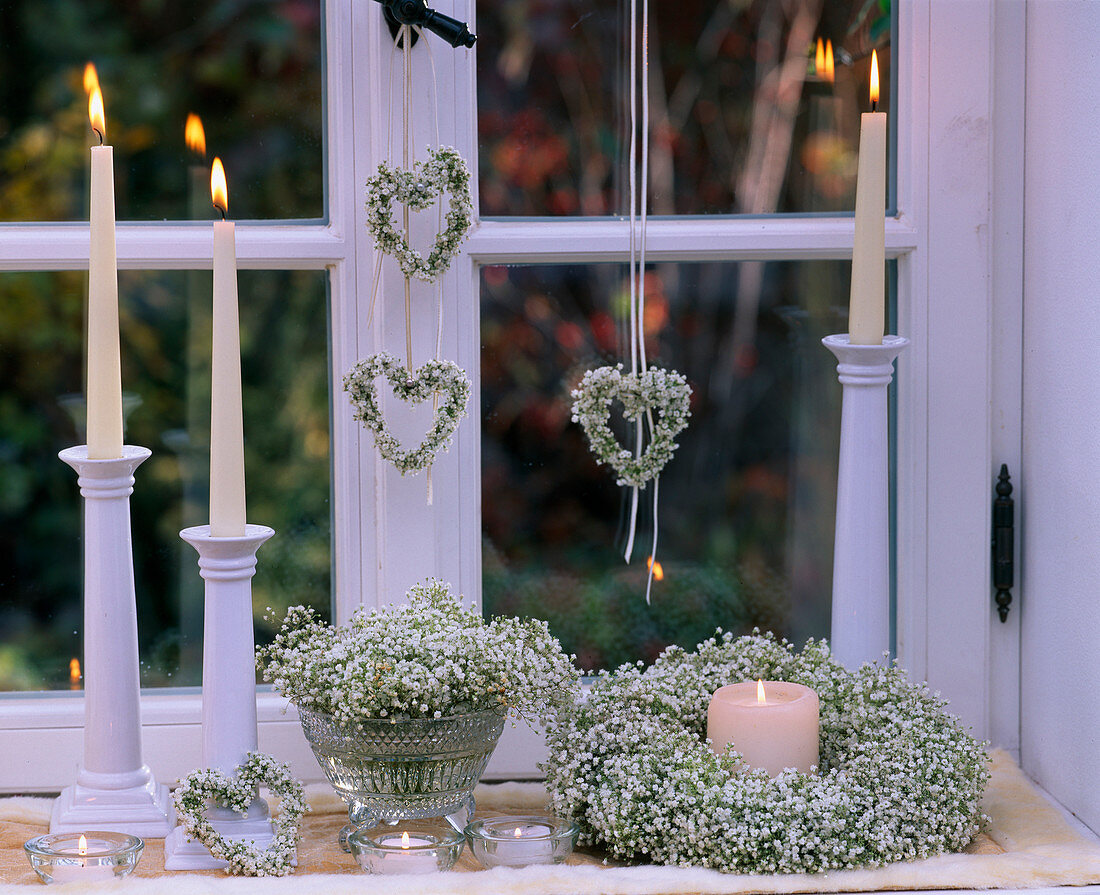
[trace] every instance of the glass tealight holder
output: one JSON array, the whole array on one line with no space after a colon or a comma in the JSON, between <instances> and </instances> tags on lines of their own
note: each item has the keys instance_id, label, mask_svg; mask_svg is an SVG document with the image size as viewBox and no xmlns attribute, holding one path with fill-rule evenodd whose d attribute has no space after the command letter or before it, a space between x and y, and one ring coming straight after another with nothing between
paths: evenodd
<instances>
[{"instance_id":1,"label":"glass tealight holder","mask_svg":"<svg viewBox=\"0 0 1100 895\"><path fill-rule=\"evenodd\" d=\"M476 821L467 825L465 832L472 852L485 868L501 866L516 867L537 864L555 864L563 862L573 852L579 830L577 823L550 816L525 815L521 816L502 816Z\"/></svg>"},{"instance_id":2,"label":"glass tealight holder","mask_svg":"<svg viewBox=\"0 0 1100 895\"><path fill-rule=\"evenodd\" d=\"M465 837L449 825L441 822L411 820L392 825L383 825L355 831L348 838L348 844L361 869L372 874L416 874L450 870L459 858L465 843Z\"/></svg>"},{"instance_id":3,"label":"glass tealight holder","mask_svg":"<svg viewBox=\"0 0 1100 895\"><path fill-rule=\"evenodd\" d=\"M101 831L50 833L31 839L24 844L24 850L33 869L44 883L91 882L126 876L136 868L145 844L141 838L121 833Z\"/></svg>"}]
</instances>

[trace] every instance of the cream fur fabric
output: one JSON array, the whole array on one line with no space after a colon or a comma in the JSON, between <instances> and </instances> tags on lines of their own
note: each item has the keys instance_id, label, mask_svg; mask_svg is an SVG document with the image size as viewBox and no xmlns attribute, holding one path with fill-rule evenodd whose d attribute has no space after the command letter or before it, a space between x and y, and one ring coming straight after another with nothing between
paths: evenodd
<instances>
[{"instance_id":1,"label":"cream fur fabric","mask_svg":"<svg viewBox=\"0 0 1100 895\"><path fill-rule=\"evenodd\" d=\"M1029 782L1005 753L994 753L993 776L987 791L985 807L993 822L988 835L1004 853L950 855L871 870L845 871L819 875L735 876L695 868L575 866L539 867L419 876L299 875L283 880L262 880L180 874L152 879L135 878L80 887L74 885L59 891L120 892L135 895L223 895L292 892L296 895L375 895L626 895L784 893L973 888L1032 888L1048 886L1100 884L1100 842L1081 836ZM480 808L543 809L546 792L537 784L482 785L476 793ZM49 799L11 799L0 802L0 821L46 823ZM315 812L340 807L330 791L317 789L310 792ZM26 886L3 886L3 893L26 892Z\"/></svg>"}]
</instances>

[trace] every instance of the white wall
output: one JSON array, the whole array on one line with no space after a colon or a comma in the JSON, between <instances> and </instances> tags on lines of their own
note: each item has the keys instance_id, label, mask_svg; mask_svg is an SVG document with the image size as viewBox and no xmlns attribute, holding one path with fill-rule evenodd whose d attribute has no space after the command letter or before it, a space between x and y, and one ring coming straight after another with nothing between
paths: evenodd
<instances>
[{"instance_id":1,"label":"white wall","mask_svg":"<svg viewBox=\"0 0 1100 895\"><path fill-rule=\"evenodd\" d=\"M1094 830L1100 830L1100 444L1100 240L1097 233L1097 208L1100 203L1100 115L1095 90L1100 77L1100 4L1091 0L1029 0L1027 6L1024 303L1024 426L1023 461L1018 492L1023 530L1021 611L1022 625L1021 758L1026 771Z\"/></svg>"}]
</instances>

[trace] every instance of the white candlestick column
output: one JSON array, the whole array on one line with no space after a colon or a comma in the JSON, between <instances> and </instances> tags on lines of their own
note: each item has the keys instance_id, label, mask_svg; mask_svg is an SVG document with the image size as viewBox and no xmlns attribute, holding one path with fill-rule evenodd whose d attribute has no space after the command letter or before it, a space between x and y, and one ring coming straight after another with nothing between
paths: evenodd
<instances>
[{"instance_id":1,"label":"white candlestick column","mask_svg":"<svg viewBox=\"0 0 1100 895\"><path fill-rule=\"evenodd\" d=\"M91 147L90 186L90 224L87 384L87 426L88 456L92 459L114 459L122 456L123 424L121 381L113 163L113 147L104 145Z\"/></svg>"},{"instance_id":2,"label":"white candlestick column","mask_svg":"<svg viewBox=\"0 0 1100 895\"><path fill-rule=\"evenodd\" d=\"M237 278L234 223L227 221L217 221L214 225L213 278L212 367L211 372L210 527L214 537L241 537L246 530L244 451Z\"/></svg>"},{"instance_id":3,"label":"white candlestick column","mask_svg":"<svg viewBox=\"0 0 1100 895\"><path fill-rule=\"evenodd\" d=\"M256 550L275 533L269 526L247 525L242 537L213 537L210 526L198 526L182 530L180 536L198 550L200 573L205 583L203 658L202 747L201 766L232 776L258 744L255 681L255 659L251 581L257 567ZM229 809L211 807L206 814L222 836L245 838L264 848L274 835L266 804L256 797L244 818ZM173 870L222 868L226 862L213 858L203 845L188 839L182 827L177 827L165 843L165 869Z\"/></svg>"},{"instance_id":4,"label":"white candlestick column","mask_svg":"<svg viewBox=\"0 0 1100 895\"><path fill-rule=\"evenodd\" d=\"M84 649L85 709L84 754L75 785L65 789L53 805L51 832L107 830L151 838L165 837L171 825L167 786L158 786L142 758L137 627L129 500L134 484L134 471L152 453L146 448L126 445L117 459L89 459L86 445L67 449L58 456L79 473L78 481L84 501Z\"/></svg>"},{"instance_id":5,"label":"white candlestick column","mask_svg":"<svg viewBox=\"0 0 1100 895\"><path fill-rule=\"evenodd\" d=\"M847 334L826 336L822 343L838 358L838 377L843 389L838 475L830 643L835 658L852 670L864 663L878 661L890 649L889 498L889 450L887 389L893 375L893 361L909 342L904 337L886 336L881 345L853 345Z\"/></svg>"}]
</instances>

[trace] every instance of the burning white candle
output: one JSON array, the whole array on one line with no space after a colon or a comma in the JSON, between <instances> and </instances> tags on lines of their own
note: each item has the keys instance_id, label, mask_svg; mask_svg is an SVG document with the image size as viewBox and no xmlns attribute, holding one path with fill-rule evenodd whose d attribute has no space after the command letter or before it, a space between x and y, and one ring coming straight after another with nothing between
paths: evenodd
<instances>
[{"instance_id":1,"label":"burning white candle","mask_svg":"<svg viewBox=\"0 0 1100 895\"><path fill-rule=\"evenodd\" d=\"M884 287L884 264L887 120L885 113L875 111L880 92L877 53L872 52L870 95L873 112L862 114L858 160L855 222L849 316L850 344L882 344L885 318Z\"/></svg>"},{"instance_id":2,"label":"burning white candle","mask_svg":"<svg viewBox=\"0 0 1100 895\"><path fill-rule=\"evenodd\" d=\"M213 204L222 212L223 220L214 222L210 462L210 517L211 535L215 537L242 537L245 533L246 516L242 402L235 229L233 222L224 220L228 207L226 177L220 158L215 158L212 166L211 189Z\"/></svg>"},{"instance_id":3,"label":"burning white candle","mask_svg":"<svg viewBox=\"0 0 1100 895\"><path fill-rule=\"evenodd\" d=\"M90 148L90 227L87 382L87 435L89 459L113 459L122 457L123 425L121 381L113 163L113 147L105 143L106 131L103 98L93 66L90 79L86 71L86 82L90 87L89 118L101 144Z\"/></svg>"},{"instance_id":4,"label":"burning white candle","mask_svg":"<svg viewBox=\"0 0 1100 895\"><path fill-rule=\"evenodd\" d=\"M729 746L741 755L748 766L765 770L772 778L787 767L807 773L818 763L819 700L816 693L808 687L790 682L748 681L725 686L716 691L708 708L707 735L715 752L721 754Z\"/></svg>"}]
</instances>

